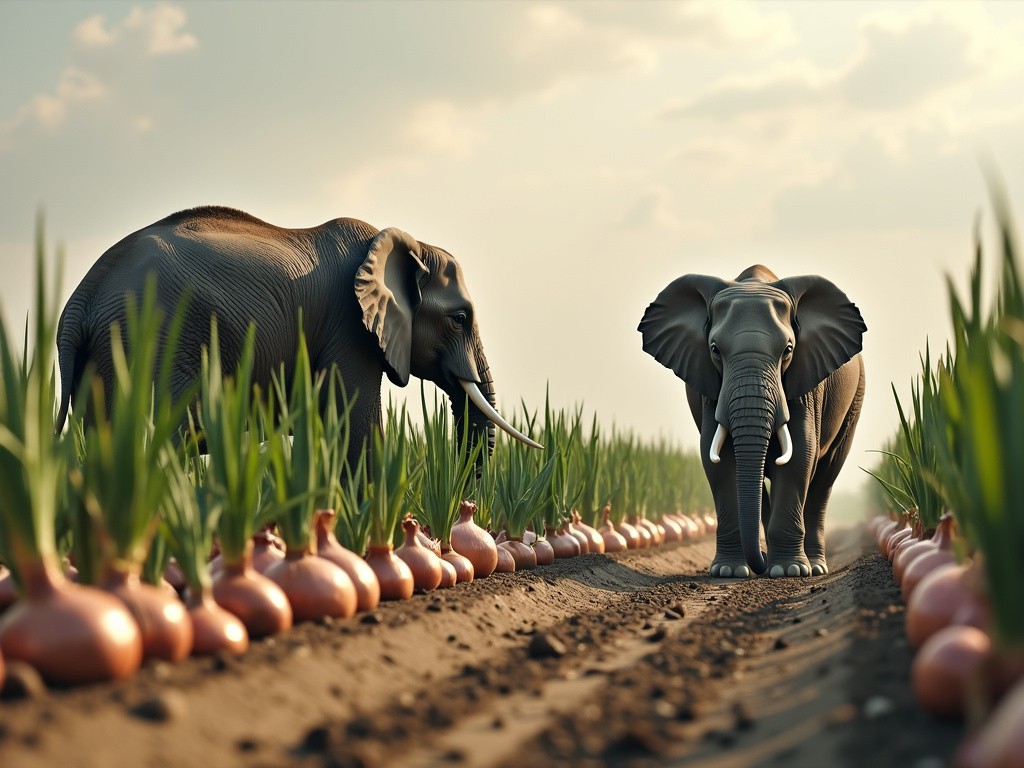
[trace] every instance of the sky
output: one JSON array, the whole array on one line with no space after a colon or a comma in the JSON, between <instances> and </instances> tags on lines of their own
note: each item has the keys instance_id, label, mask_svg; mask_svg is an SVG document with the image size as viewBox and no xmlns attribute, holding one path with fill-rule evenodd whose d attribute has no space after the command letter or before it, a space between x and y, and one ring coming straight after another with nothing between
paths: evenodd
<instances>
[{"instance_id":1,"label":"sky","mask_svg":"<svg viewBox=\"0 0 1024 768\"><path fill-rule=\"evenodd\" d=\"M949 335L947 279L962 289L971 263L976 222L988 245L995 241L985 168L998 169L1018 221L1024 221L1024 2L989 2L471 2L60 2L4 0L0 10L0 308L18 329L29 309L35 219L44 210L51 258L59 243L65 253L62 298L68 296L94 261L119 239L177 210L208 204L232 205L279 226L308 227L343 215L402 230L454 254L464 269L503 411L543 408L546 389L557 407L583 406L585 417L649 438L697 446L682 382L642 351L637 322L660 290L683 273L704 273L730 279L757 262L781 276L823 274L847 293L865 317L866 399L851 456L837 488L858 488L898 423L892 386L905 402L926 344L942 351Z\"/></svg>"}]
</instances>

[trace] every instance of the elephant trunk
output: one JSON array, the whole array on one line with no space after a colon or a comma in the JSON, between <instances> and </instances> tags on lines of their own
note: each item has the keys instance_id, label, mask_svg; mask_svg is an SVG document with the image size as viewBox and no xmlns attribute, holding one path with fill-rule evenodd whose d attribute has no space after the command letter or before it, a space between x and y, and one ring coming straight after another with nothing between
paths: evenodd
<instances>
[{"instance_id":1,"label":"elephant trunk","mask_svg":"<svg viewBox=\"0 0 1024 768\"><path fill-rule=\"evenodd\" d=\"M467 385L472 383L460 380L461 388L451 390L449 394L454 420L456 438L460 450L472 450L482 438L486 438L486 450L489 456L493 451L495 443L495 425L482 406L487 405L493 410L496 402L494 386L488 363L478 335L474 339L474 360L479 378L479 382L476 386L476 392L471 392Z\"/></svg>"},{"instance_id":2,"label":"elephant trunk","mask_svg":"<svg viewBox=\"0 0 1024 768\"><path fill-rule=\"evenodd\" d=\"M754 380L748 379L745 386L741 379L737 395L731 398L728 405L729 421L735 459L739 534L746 563L757 575L767 571L767 562L760 548L761 519L765 463L769 443L773 435L776 417L776 399L773 387L759 375Z\"/></svg>"}]
</instances>

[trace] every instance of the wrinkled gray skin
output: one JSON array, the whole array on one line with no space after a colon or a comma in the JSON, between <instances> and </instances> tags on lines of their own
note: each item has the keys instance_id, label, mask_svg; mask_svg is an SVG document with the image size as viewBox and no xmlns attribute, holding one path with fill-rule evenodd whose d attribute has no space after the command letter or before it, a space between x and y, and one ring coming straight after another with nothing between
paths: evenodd
<instances>
[{"instance_id":1,"label":"wrinkled gray skin","mask_svg":"<svg viewBox=\"0 0 1024 768\"><path fill-rule=\"evenodd\" d=\"M712 576L740 577L767 572L773 577L827 574L823 518L831 488L849 452L864 394L864 370L860 353L865 325L857 307L832 283L816 275L780 279L758 264L731 281L703 275L685 275L665 288L647 310L639 326L645 350L686 382L688 404L701 433L701 457L715 500L718 520L717 549L710 571ZM792 458L778 466L782 442L776 436L785 423L792 439ZM712 442L719 424L727 434L718 462L713 461ZM768 547L767 559L759 546L762 522Z\"/></svg>"},{"instance_id":2,"label":"wrinkled gray skin","mask_svg":"<svg viewBox=\"0 0 1024 768\"><path fill-rule=\"evenodd\" d=\"M56 429L61 430L87 364L93 363L109 394L113 375L109 327L116 322L124 328L126 294L133 293L140 302L149 272L156 273L159 303L171 313L187 289L191 293L173 375L174 394L185 391L199 376L202 348L209 343L210 317L216 313L224 370L234 370L250 321L257 327L254 378L265 389L282 361L290 381L299 337L299 308L313 369L324 370L337 363L348 395L357 394L351 413L350 459L354 459L372 429L381 427L381 383L384 372L396 385L405 386L411 374L434 382L449 395L460 435L467 397L458 380L475 382L492 405L495 396L472 305L458 262L446 251L417 241L398 229L378 230L356 219L337 219L309 229L281 229L232 208L208 207L179 212L126 237L100 257L68 300L57 327L62 396ZM469 406L472 439L485 437L493 447L494 428L474 405Z\"/></svg>"}]
</instances>

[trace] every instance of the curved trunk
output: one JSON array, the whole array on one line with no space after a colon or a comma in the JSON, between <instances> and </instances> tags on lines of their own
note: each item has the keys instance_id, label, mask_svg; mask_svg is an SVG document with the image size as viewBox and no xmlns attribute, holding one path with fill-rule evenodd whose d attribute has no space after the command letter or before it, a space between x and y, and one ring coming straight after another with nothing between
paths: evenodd
<instances>
[{"instance_id":1,"label":"curved trunk","mask_svg":"<svg viewBox=\"0 0 1024 768\"><path fill-rule=\"evenodd\" d=\"M447 392L449 397L453 414L456 439L459 450L471 450L481 438L486 437L487 444L486 449L489 456L493 452L495 443L495 426L469 399L465 391L458 385ZM492 406L496 405L496 397L488 363L478 335L474 340L476 368L480 378L479 388L486 399ZM478 461L479 472L483 456ZM469 425L464 422L468 413ZM464 442L468 436L468 445Z\"/></svg>"},{"instance_id":2,"label":"curved trunk","mask_svg":"<svg viewBox=\"0 0 1024 768\"><path fill-rule=\"evenodd\" d=\"M767 571L767 562L760 548L761 514L765 462L769 442L772 436L775 418L775 398L770 389L758 375L758 382L740 388L744 391L729 401L730 427L736 466L738 521L741 543L747 565L758 575Z\"/></svg>"}]
</instances>

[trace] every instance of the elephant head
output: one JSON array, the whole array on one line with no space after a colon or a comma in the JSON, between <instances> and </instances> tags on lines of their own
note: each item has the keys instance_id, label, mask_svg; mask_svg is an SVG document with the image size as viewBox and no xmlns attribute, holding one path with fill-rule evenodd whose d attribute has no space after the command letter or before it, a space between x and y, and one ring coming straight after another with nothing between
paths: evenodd
<instances>
[{"instance_id":1,"label":"elephant head","mask_svg":"<svg viewBox=\"0 0 1024 768\"><path fill-rule=\"evenodd\" d=\"M774 434L781 443L777 465L786 464L794 453L788 425L789 403L807 394L860 351L866 326L858 309L836 285L816 275L779 279L765 267L754 266L731 282L710 276L689 274L676 280L663 290L647 309L639 326L645 350L714 406L717 425L707 460L717 464L726 438L731 437L736 466L736 483L740 537L746 562L755 573L763 573L767 567L759 543L763 483L767 450Z\"/></svg>"},{"instance_id":2,"label":"elephant head","mask_svg":"<svg viewBox=\"0 0 1024 768\"><path fill-rule=\"evenodd\" d=\"M379 232L370 243L366 257L356 273L355 288L365 327L376 339L384 356L386 373L394 384L405 387L411 374L435 382L449 397L455 419L455 432L461 437L467 433L473 442L486 434L489 451L493 448L495 423L515 438L535 447L539 445L515 429L496 411L494 387L482 344L473 306L458 262L444 250L418 242L400 230L389 228ZM469 429L463 421L469 413Z\"/></svg>"}]
</instances>

